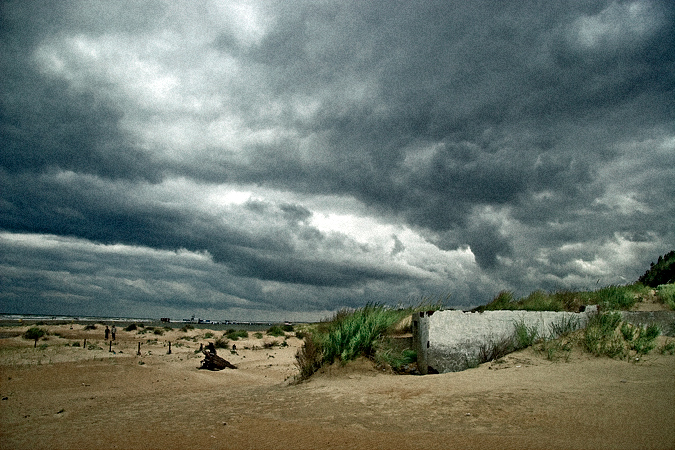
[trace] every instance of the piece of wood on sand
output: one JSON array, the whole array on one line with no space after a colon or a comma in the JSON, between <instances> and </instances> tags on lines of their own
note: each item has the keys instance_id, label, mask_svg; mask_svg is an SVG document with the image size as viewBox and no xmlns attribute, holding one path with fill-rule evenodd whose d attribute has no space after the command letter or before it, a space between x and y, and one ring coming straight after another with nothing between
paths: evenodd
<instances>
[{"instance_id":1,"label":"piece of wood on sand","mask_svg":"<svg viewBox=\"0 0 675 450\"><path fill-rule=\"evenodd\" d=\"M202 364L201 369L216 370L222 370L226 368L237 369L237 367L226 360L218 356L214 353L207 350L202 351L204 355L204 360L201 361Z\"/></svg>"}]
</instances>

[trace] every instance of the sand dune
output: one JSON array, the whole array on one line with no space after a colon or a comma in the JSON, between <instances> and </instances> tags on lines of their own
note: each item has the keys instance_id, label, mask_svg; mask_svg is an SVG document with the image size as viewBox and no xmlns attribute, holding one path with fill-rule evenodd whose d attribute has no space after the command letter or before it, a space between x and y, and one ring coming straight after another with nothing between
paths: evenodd
<instances>
[{"instance_id":1,"label":"sand dune","mask_svg":"<svg viewBox=\"0 0 675 450\"><path fill-rule=\"evenodd\" d=\"M0 342L1 448L14 449L188 449L192 448L255 449L310 449L321 448L388 449L439 448L658 449L675 448L675 357L656 353L632 362L590 357L577 351L568 362L549 362L529 349L510 355L499 363L489 363L465 372L423 376L401 376L379 371L364 359L343 367L332 366L304 383L294 384L294 355L302 342L292 336L286 340L287 347L262 348L274 338L237 340L237 353L219 349L219 353L239 369L211 372L198 369L202 355L196 352L206 330L172 331L160 336L119 331L111 353L100 329L85 332L80 325L48 326L52 335L33 349L33 342L12 335L26 328L6 328ZM82 348L84 338L92 349ZM172 353L168 355L168 342L172 342ZM141 356L136 355L141 342Z\"/></svg>"}]
</instances>

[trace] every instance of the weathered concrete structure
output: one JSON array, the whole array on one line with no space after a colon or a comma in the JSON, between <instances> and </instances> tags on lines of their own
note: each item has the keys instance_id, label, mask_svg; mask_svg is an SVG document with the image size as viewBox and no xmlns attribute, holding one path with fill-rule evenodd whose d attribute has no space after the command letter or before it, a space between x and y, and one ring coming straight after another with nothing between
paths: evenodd
<instances>
[{"instance_id":1,"label":"weathered concrete structure","mask_svg":"<svg viewBox=\"0 0 675 450\"><path fill-rule=\"evenodd\" d=\"M413 348L417 353L418 368L421 373L440 373L464 370L476 364L479 360L481 349L508 339L514 335L516 324L521 323L530 328L535 326L540 336L555 336L556 326L565 321L576 323L579 328L586 326L589 315L597 312L597 307L591 306L583 313L557 312L505 311L488 311L481 313L473 313L453 310L423 312L413 315ZM622 312L625 321L639 325L658 324L664 334L673 335L675 323L675 312Z\"/></svg>"},{"instance_id":2,"label":"weathered concrete structure","mask_svg":"<svg viewBox=\"0 0 675 450\"><path fill-rule=\"evenodd\" d=\"M645 326L646 325L655 324L659 326L661 330L661 334L667 336L675 336L675 311L624 311L621 313L624 321L637 325Z\"/></svg>"}]
</instances>

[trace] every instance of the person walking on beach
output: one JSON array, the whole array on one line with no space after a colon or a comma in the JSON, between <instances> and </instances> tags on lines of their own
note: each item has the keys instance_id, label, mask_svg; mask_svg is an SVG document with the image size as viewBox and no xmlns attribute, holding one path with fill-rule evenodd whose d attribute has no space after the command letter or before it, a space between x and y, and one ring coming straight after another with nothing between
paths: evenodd
<instances>
[{"instance_id":1,"label":"person walking on beach","mask_svg":"<svg viewBox=\"0 0 675 450\"><path fill-rule=\"evenodd\" d=\"M111 331L111 335L113 336L111 336L113 341L115 340L116 332L116 327L117 326L113 325Z\"/></svg>"},{"instance_id":2,"label":"person walking on beach","mask_svg":"<svg viewBox=\"0 0 675 450\"><path fill-rule=\"evenodd\" d=\"M108 326L106 324L105 333L105 340L107 341L109 338L110 331Z\"/></svg>"}]
</instances>

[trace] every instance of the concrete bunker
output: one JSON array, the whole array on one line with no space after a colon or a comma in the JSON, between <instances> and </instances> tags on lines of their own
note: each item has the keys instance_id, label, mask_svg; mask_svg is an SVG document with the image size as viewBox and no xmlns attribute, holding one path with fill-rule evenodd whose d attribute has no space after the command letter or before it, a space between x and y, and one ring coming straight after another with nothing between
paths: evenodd
<instances>
[{"instance_id":1,"label":"concrete bunker","mask_svg":"<svg viewBox=\"0 0 675 450\"><path fill-rule=\"evenodd\" d=\"M584 328L588 321L589 315L598 313L597 306L589 306L581 313L542 311L486 311L481 313L456 310L426 311L414 314L412 318L413 348L417 354L418 371L422 374L451 372L464 370L475 365L478 360L481 347L513 336L516 324L521 323L529 327L536 327L540 336L551 336L556 328L553 324L559 323L564 320L570 320L578 323L578 328ZM665 335L675 336L675 312L663 311L659 312L622 312L623 320L637 325L658 324Z\"/></svg>"}]
</instances>

